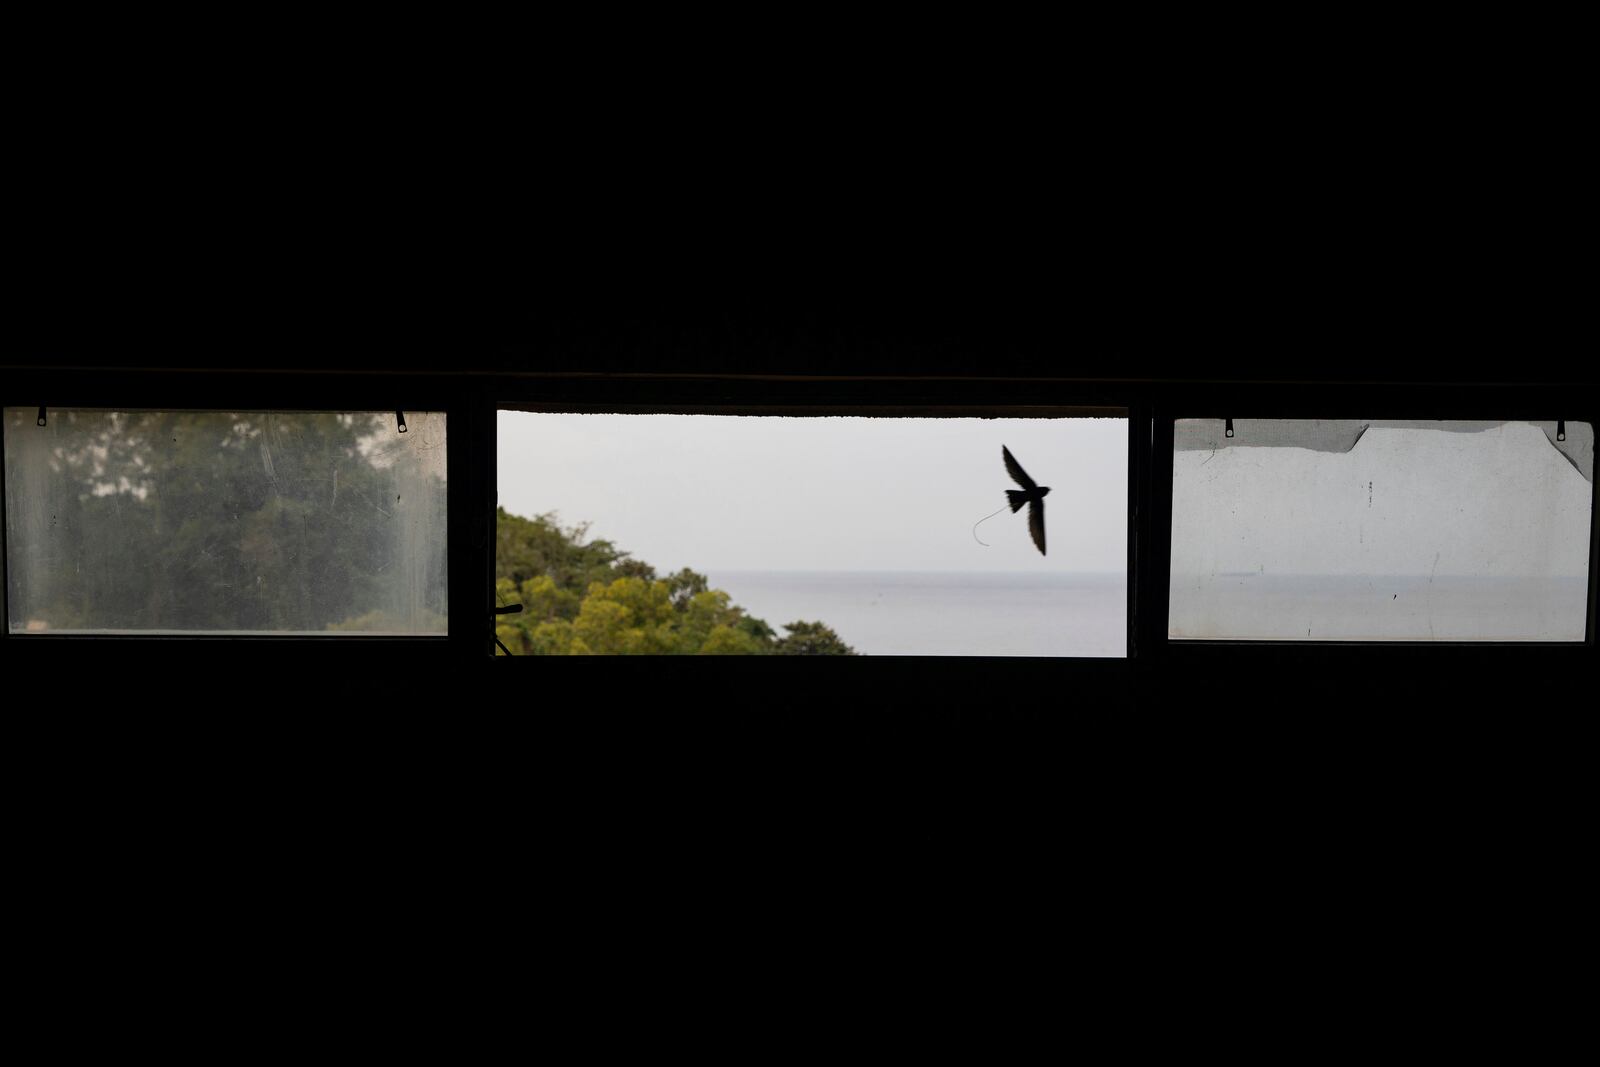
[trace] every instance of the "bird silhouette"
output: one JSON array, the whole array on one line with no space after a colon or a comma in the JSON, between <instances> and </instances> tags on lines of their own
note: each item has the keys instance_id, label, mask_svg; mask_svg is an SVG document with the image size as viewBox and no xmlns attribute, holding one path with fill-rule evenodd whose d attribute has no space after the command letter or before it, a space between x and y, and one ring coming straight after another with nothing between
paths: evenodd
<instances>
[{"instance_id":1,"label":"bird silhouette","mask_svg":"<svg viewBox=\"0 0 1600 1067\"><path fill-rule=\"evenodd\" d=\"M1029 529L1032 539L1042 555L1046 555L1046 541L1043 497L1050 492L1050 488L1038 486L1025 472L1006 446L1002 445L1003 458L1008 474L1022 487L1022 491L1005 490L1011 510L1014 514L1026 503L1029 507Z\"/></svg>"}]
</instances>

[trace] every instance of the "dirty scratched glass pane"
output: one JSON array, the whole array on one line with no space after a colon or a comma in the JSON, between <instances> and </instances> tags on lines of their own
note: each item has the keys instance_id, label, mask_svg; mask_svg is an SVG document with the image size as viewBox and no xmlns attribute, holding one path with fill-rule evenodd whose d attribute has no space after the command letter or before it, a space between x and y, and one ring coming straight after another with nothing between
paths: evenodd
<instances>
[{"instance_id":1,"label":"dirty scratched glass pane","mask_svg":"<svg viewBox=\"0 0 1600 1067\"><path fill-rule=\"evenodd\" d=\"M4 411L9 631L14 634L67 633L342 635L443 635L446 631L446 438L444 413L406 412L407 434L398 434L395 413L193 412L48 409L46 427L37 426L35 408Z\"/></svg>"},{"instance_id":2,"label":"dirty scratched glass pane","mask_svg":"<svg viewBox=\"0 0 1600 1067\"><path fill-rule=\"evenodd\" d=\"M1589 423L1314 420L1234 420L1234 437L1226 437L1224 420L1192 420L1175 422L1169 636L1174 639L1468 641L1583 641L1585 635L1595 433Z\"/></svg>"},{"instance_id":3,"label":"dirty scratched glass pane","mask_svg":"<svg viewBox=\"0 0 1600 1067\"><path fill-rule=\"evenodd\" d=\"M498 422L497 600L526 610L498 619L498 635L513 655L706 654L1122 657L1126 654L1127 418L1095 417L903 417L536 413L502 410ZM1044 503L1043 553L1030 534L1028 509L1010 513L1005 492L1020 490L1003 463L1002 445L1009 448L1026 475L1052 491Z\"/></svg>"}]
</instances>

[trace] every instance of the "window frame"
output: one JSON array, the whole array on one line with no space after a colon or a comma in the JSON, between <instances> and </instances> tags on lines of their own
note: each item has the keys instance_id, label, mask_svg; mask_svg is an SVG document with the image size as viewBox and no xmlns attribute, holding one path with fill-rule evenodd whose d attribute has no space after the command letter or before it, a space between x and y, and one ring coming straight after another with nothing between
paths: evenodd
<instances>
[{"instance_id":1,"label":"window frame","mask_svg":"<svg viewBox=\"0 0 1600 1067\"><path fill-rule=\"evenodd\" d=\"M456 539L469 540L483 480L470 469L471 439L479 406L464 384L439 375L312 374L150 370L101 372L34 370L8 374L0 391L0 408L127 409L178 411L278 410L283 411L441 411L447 419L447 529L448 618L471 618L475 553ZM342 665L394 659L436 664L467 658L474 634L487 635L487 620L482 629L451 622L445 635L295 634L11 634L8 625L0 626L0 650L11 656L79 656L92 645L97 655L162 654L162 650L205 648L207 653L250 658L279 655L283 650ZM9 550L3 465L0 461L0 579L9 582ZM457 438L470 444L457 449Z\"/></svg>"},{"instance_id":2,"label":"window frame","mask_svg":"<svg viewBox=\"0 0 1600 1067\"><path fill-rule=\"evenodd\" d=\"M649 378L599 382L582 375L543 381L537 389L500 389L492 403L492 421L503 411L585 414L682 414L815 417L842 416L900 417L1118 418L1127 420L1127 494L1125 571L1125 650L1122 656L1009 657L1005 656L918 656L864 657L879 660L974 662L1087 662L1125 666L1133 660L1135 633L1134 559L1137 551L1135 453L1142 445L1136 408L1123 387L1060 390L1060 395L1078 402L1044 402L1058 391L1006 382L988 383L974 392L971 383L920 382L898 403L887 403L887 395L860 402L861 381L777 381L766 378L671 379ZM497 446L490 453L490 485L497 486ZM885 383L876 380L864 388L876 394ZM491 534L495 507L490 505Z\"/></svg>"},{"instance_id":3,"label":"window frame","mask_svg":"<svg viewBox=\"0 0 1600 1067\"><path fill-rule=\"evenodd\" d=\"M1585 639L1571 642L1511 640L1402 641L1169 639L1169 624L1175 422L1180 419L1374 419L1590 422L1600 429L1592 391L1575 391L1535 384L1456 385L1363 383L1206 383L1158 390L1152 413L1151 435L1152 491L1148 497L1150 520L1143 531L1150 549L1143 569L1142 636L1153 665L1165 670L1227 673L1265 662L1302 666L1373 665L1388 668L1409 664L1437 668L1493 663L1513 669L1540 664L1574 665L1595 662L1597 582L1600 556L1600 499L1592 482Z\"/></svg>"},{"instance_id":4,"label":"window frame","mask_svg":"<svg viewBox=\"0 0 1600 1067\"><path fill-rule=\"evenodd\" d=\"M247 657L276 656L284 649L339 665L373 661L480 666L492 656L493 528L496 499L496 420L501 409L680 412L705 411L783 414L936 414L990 409L1010 415L1065 409L1125 414L1128 420L1128 629L1126 658L860 657L855 666L809 661L806 669L832 676L872 661L876 672L912 671L948 678L963 670L989 678L1020 670L1026 676L1166 680L1266 667L1494 664L1515 668L1596 665L1600 527L1592 500L1586 640L1579 642L1320 642L1172 641L1167 638L1171 537L1173 419L1182 418L1565 419L1600 424L1594 390L1559 384L1444 385L1366 382L1085 381L1059 377L958 377L551 373L293 372L158 369L99 371L49 368L8 371L0 387L0 405L187 410L436 410L445 412L450 430L448 528L449 613L454 621L446 637L125 635L12 635L0 626L0 652L43 660L95 649L193 649L197 643ZM623 673L703 668L643 656ZM719 668L792 672L799 667L772 662ZM0 482L0 537L5 533L4 494Z\"/></svg>"}]
</instances>

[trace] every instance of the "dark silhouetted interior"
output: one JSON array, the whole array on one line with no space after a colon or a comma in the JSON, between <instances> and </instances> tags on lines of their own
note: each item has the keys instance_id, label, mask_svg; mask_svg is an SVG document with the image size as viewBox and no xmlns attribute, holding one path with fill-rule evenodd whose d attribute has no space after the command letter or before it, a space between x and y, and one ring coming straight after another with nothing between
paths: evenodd
<instances>
[{"instance_id":1,"label":"dark silhouetted interior","mask_svg":"<svg viewBox=\"0 0 1600 1067\"><path fill-rule=\"evenodd\" d=\"M6 345L0 399L6 405L265 407L449 412L450 638L424 646L265 640L0 640L12 758L30 764L27 836L67 871L58 891L87 908L108 885L173 871L248 882L271 899L296 884L401 881L472 889L494 908L539 910L541 896L603 916L667 899L713 871L742 908L772 889L825 882L887 862L913 864L935 883L983 876L1019 859L1058 869L1062 884L1142 913L1171 915L1175 898L1201 922L1210 893L1291 911L1312 887L1334 902L1381 885L1398 895L1420 874L1561 881L1574 865L1596 668L1592 544L1589 641L1581 646L1170 646L1165 640L1163 498L1173 417L1597 418L1593 370L1528 302L1498 309L1448 292L1407 310L1395 298L1311 300L1286 285L1249 301L1114 299L1094 314L1043 299L734 305L652 310L600 299L531 307L519 320L484 325L465 302L450 313L408 310L402 297L225 302L182 317L161 308L55 319ZM1028 405L1126 406L1144 446L1130 454L1131 654L1127 661L808 659L491 660L490 532L494 405L520 401L619 410L1025 410Z\"/></svg>"}]
</instances>

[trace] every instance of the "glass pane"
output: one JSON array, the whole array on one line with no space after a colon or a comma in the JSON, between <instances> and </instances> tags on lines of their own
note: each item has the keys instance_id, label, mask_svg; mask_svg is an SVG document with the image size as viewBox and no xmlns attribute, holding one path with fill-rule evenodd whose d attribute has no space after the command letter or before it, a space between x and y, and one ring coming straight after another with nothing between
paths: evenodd
<instances>
[{"instance_id":1,"label":"glass pane","mask_svg":"<svg viewBox=\"0 0 1600 1067\"><path fill-rule=\"evenodd\" d=\"M1589 423L1235 420L1231 439L1222 420L1179 420L1175 425L1169 636L1175 639L1580 641L1585 638L1594 436Z\"/></svg>"},{"instance_id":2,"label":"glass pane","mask_svg":"<svg viewBox=\"0 0 1600 1067\"><path fill-rule=\"evenodd\" d=\"M446 630L446 438L444 413L406 412L407 433L399 434L395 412L325 413L232 413L48 409L46 427L36 426L36 409L7 408L4 413L9 627L11 633L444 634Z\"/></svg>"},{"instance_id":3,"label":"glass pane","mask_svg":"<svg viewBox=\"0 0 1600 1067\"><path fill-rule=\"evenodd\" d=\"M1127 422L1125 418L910 418L500 413L497 593L501 604L524 603L524 613L501 618L498 633L513 654L707 653L1016 656L1122 656L1126 654ZM1031 536L1028 503L1012 514L1005 491L1025 491L1007 472L1001 446L1009 448L1023 473L1048 489L1042 551Z\"/></svg>"}]
</instances>

